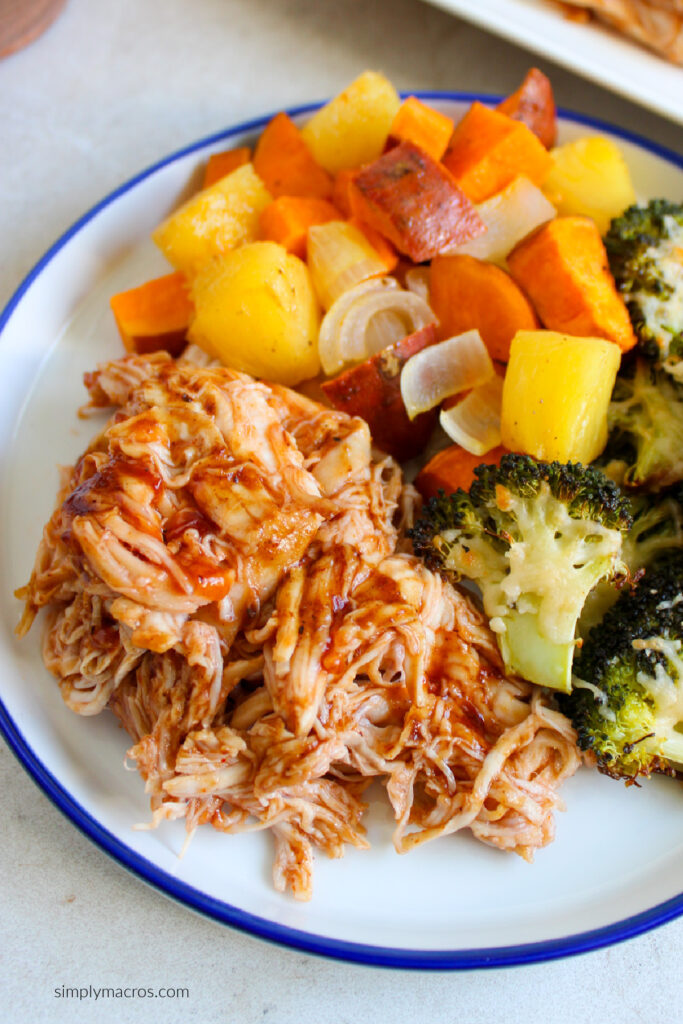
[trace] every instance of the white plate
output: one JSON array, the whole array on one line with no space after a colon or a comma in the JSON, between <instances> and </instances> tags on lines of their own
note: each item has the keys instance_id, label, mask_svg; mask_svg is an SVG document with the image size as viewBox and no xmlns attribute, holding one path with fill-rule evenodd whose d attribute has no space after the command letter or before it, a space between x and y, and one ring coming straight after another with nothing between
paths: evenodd
<instances>
[{"instance_id":1,"label":"white plate","mask_svg":"<svg viewBox=\"0 0 683 1024\"><path fill-rule=\"evenodd\" d=\"M75 412L85 397L80 376L99 360L119 356L122 350L108 307L109 295L165 270L163 261L148 240L149 232L194 185L209 152L241 143L264 125L264 120L238 127L194 145L141 174L85 215L44 257L22 285L0 319L0 726L22 763L66 815L106 851L166 893L219 920L294 947L367 963L446 968L489 966L552 958L610 943L650 928L683 912L683 793L678 785L662 778L630 790L593 772L582 771L563 789L568 812L558 817L556 842L538 853L534 866L479 844L466 835L440 840L399 858L390 844L392 825L386 800L375 800L369 816L370 852L350 851L341 862L316 858L314 901L305 905L274 893L270 877L272 850L267 834L226 837L208 828L199 830L185 858L176 857L185 837L182 823L165 824L154 832L133 831L132 825L150 818L141 779L122 768L127 739L110 715L81 719L64 707L54 680L42 666L37 628L21 642L12 635L20 610L12 591L28 579L43 524L49 518L57 486L57 465L72 462L96 429L92 421L79 421ZM682 197L682 160L619 136L640 196ZM466 106L461 96L421 94L457 117ZM593 130L583 122L564 120L560 130L563 141Z\"/></svg>"},{"instance_id":2,"label":"white plate","mask_svg":"<svg viewBox=\"0 0 683 1024\"><path fill-rule=\"evenodd\" d=\"M560 7L546 0L426 0L431 3L551 59L584 76L644 106L683 123L683 68L672 64L637 43L596 21L583 24L570 21L564 17Z\"/></svg>"}]
</instances>

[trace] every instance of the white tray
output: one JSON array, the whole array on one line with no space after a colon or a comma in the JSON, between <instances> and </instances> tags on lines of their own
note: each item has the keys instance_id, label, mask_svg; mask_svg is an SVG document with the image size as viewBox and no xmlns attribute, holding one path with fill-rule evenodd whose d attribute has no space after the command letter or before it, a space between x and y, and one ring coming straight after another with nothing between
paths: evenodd
<instances>
[{"instance_id":1,"label":"white tray","mask_svg":"<svg viewBox=\"0 0 683 1024\"><path fill-rule=\"evenodd\" d=\"M673 65L635 42L594 21L584 24L573 22L564 17L560 8L547 0L426 0L431 3L556 61L569 69L678 122L683 124L683 68Z\"/></svg>"}]
</instances>

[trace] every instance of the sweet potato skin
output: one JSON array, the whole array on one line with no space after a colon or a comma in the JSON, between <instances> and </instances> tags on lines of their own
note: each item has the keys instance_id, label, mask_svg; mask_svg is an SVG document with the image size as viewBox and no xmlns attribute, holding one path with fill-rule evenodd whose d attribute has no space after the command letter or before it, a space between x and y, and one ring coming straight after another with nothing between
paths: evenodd
<instances>
[{"instance_id":1,"label":"sweet potato skin","mask_svg":"<svg viewBox=\"0 0 683 1024\"><path fill-rule=\"evenodd\" d=\"M507 362L512 339L518 329L536 329L538 322L531 304L510 275L495 265L464 254L449 256L439 256L432 261L430 269L430 303L440 323L439 333L441 340L477 328L493 360Z\"/></svg>"},{"instance_id":2,"label":"sweet potato skin","mask_svg":"<svg viewBox=\"0 0 683 1024\"><path fill-rule=\"evenodd\" d=\"M329 174L318 164L304 141L298 128L287 114L283 112L277 114L268 124L259 138L253 157L254 169L274 197L286 195L303 196L328 199L332 192L332 180Z\"/></svg>"},{"instance_id":3,"label":"sweet potato skin","mask_svg":"<svg viewBox=\"0 0 683 1024\"><path fill-rule=\"evenodd\" d=\"M116 294L110 298L110 305L125 348L128 352L142 354L164 350L174 357L181 353L187 341L187 332L194 311L185 276L179 272L174 272L162 277L151 280L136 288Z\"/></svg>"},{"instance_id":4,"label":"sweet potato skin","mask_svg":"<svg viewBox=\"0 0 683 1024\"><path fill-rule=\"evenodd\" d=\"M516 120L520 121L527 125L548 150L555 145L557 133L556 107L552 87L548 78L538 68L531 68L527 73L520 87L498 105L497 110Z\"/></svg>"},{"instance_id":5,"label":"sweet potato skin","mask_svg":"<svg viewBox=\"0 0 683 1024\"><path fill-rule=\"evenodd\" d=\"M525 124L476 101L457 125L443 159L443 163L465 194L475 203L481 202L502 189L521 173L536 185L540 185L552 167L552 158L536 136Z\"/></svg>"},{"instance_id":6,"label":"sweet potato skin","mask_svg":"<svg viewBox=\"0 0 683 1024\"><path fill-rule=\"evenodd\" d=\"M468 491L475 478L474 469L481 464L497 465L504 454L508 453L508 449L499 446L487 452L484 456L472 454L459 445L454 444L437 453L421 470L414 481L415 486L425 501L438 495L441 489L447 494L454 493L460 488Z\"/></svg>"},{"instance_id":7,"label":"sweet potato skin","mask_svg":"<svg viewBox=\"0 0 683 1024\"><path fill-rule=\"evenodd\" d=\"M511 274L530 299L542 323L550 330L575 336L598 337L614 342L626 353L637 343L628 311L609 270L607 256L598 228L592 218L577 216L557 217L543 225L520 242L509 255L507 261Z\"/></svg>"},{"instance_id":8,"label":"sweet potato skin","mask_svg":"<svg viewBox=\"0 0 683 1024\"><path fill-rule=\"evenodd\" d=\"M418 416L412 421L408 418L400 391L400 377L403 366L410 357L437 340L436 324L431 324L408 336L362 363L321 384L324 393L334 407L351 415L360 416L368 422L374 443L381 449L401 461L414 457L423 450L437 422L438 413L435 409Z\"/></svg>"},{"instance_id":9,"label":"sweet potato skin","mask_svg":"<svg viewBox=\"0 0 683 1024\"><path fill-rule=\"evenodd\" d=\"M473 205L452 179L443 166L411 142L402 142L359 171L350 183L349 190L353 214L386 237L400 251L416 263L423 262L482 233L486 228Z\"/></svg>"}]
</instances>

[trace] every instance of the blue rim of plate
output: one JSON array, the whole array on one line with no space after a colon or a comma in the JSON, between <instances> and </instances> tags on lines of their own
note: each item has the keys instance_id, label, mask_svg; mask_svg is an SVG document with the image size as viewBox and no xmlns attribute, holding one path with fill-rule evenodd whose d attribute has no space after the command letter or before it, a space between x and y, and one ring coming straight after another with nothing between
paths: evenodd
<instances>
[{"instance_id":1,"label":"blue rim of plate","mask_svg":"<svg viewBox=\"0 0 683 1024\"><path fill-rule=\"evenodd\" d=\"M413 950L349 942L294 929L257 916L212 897L170 875L129 848L88 813L47 769L15 724L3 701L0 699L0 730L19 762L57 808L65 814L76 827L116 861L167 896L208 917L259 938L300 951L370 966L425 970L468 970L530 964L580 954L621 942L662 925L683 914L683 893L646 911L607 926L553 940L509 946L458 950ZM59 251L101 211L139 183L175 161L218 142L261 129L273 115L269 114L240 123L190 144L143 170L95 204L61 235L26 276L0 314L0 335L26 292ZM683 169L683 156L632 132L592 117L560 109L558 116L618 136ZM422 90L401 95L415 95L424 100L496 103L501 97L476 93ZM290 117L316 110L322 103L312 103L288 109Z\"/></svg>"}]
</instances>

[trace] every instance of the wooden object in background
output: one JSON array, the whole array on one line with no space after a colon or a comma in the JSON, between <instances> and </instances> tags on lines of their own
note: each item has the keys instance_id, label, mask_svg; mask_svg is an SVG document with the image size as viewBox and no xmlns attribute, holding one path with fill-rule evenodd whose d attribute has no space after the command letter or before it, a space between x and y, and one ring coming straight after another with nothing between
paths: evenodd
<instances>
[{"instance_id":1,"label":"wooden object in background","mask_svg":"<svg viewBox=\"0 0 683 1024\"><path fill-rule=\"evenodd\" d=\"M0 58L7 56L32 42L48 28L64 6L65 0L0 0Z\"/></svg>"}]
</instances>

